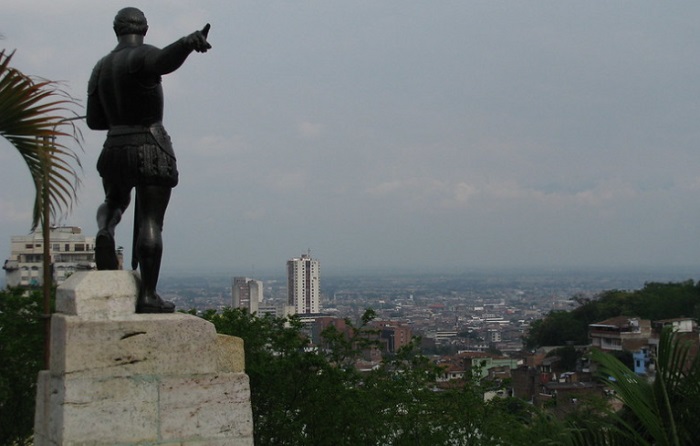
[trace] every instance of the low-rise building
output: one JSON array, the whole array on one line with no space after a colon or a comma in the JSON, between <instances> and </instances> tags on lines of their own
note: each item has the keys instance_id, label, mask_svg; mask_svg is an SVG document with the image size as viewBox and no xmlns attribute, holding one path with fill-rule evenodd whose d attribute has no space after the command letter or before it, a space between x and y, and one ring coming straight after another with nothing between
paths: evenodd
<instances>
[{"instance_id":1,"label":"low-rise building","mask_svg":"<svg viewBox=\"0 0 700 446\"><path fill-rule=\"evenodd\" d=\"M412 331L408 326L396 321L373 321L370 326L379 331L379 339L383 345L383 350L389 353L395 353L400 349L410 343L412 339Z\"/></svg>"},{"instance_id":2,"label":"low-rise building","mask_svg":"<svg viewBox=\"0 0 700 446\"><path fill-rule=\"evenodd\" d=\"M659 332L665 327L670 326L675 333L688 333L697 332L698 328L698 324L694 319L690 318L673 318L675 319L655 320L652 324L655 331Z\"/></svg>"},{"instance_id":3,"label":"low-rise building","mask_svg":"<svg viewBox=\"0 0 700 446\"><path fill-rule=\"evenodd\" d=\"M499 370L503 371L502 367L507 367L512 370L522 364L521 360L514 358L499 356L483 352L464 352L459 354L459 356L462 360L466 371L477 378L485 378L489 376L489 371L493 368L502 368Z\"/></svg>"},{"instance_id":4,"label":"low-rise building","mask_svg":"<svg viewBox=\"0 0 700 446\"><path fill-rule=\"evenodd\" d=\"M651 327L651 321L635 317L623 316L618 316L607 320L589 325L589 337L591 341L591 346L604 351L636 351L639 346L639 341L648 341L652 334Z\"/></svg>"}]
</instances>

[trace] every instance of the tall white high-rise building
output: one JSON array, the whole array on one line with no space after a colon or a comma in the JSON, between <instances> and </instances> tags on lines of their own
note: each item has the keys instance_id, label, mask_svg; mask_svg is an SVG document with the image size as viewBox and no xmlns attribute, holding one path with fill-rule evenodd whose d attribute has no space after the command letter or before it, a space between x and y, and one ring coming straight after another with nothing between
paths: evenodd
<instances>
[{"instance_id":1,"label":"tall white high-rise building","mask_svg":"<svg viewBox=\"0 0 700 446\"><path fill-rule=\"evenodd\" d=\"M258 312L259 305L263 300L263 282L245 277L234 277L232 283L233 308L246 308L250 314Z\"/></svg>"},{"instance_id":2,"label":"tall white high-rise building","mask_svg":"<svg viewBox=\"0 0 700 446\"><path fill-rule=\"evenodd\" d=\"M287 261L288 281L288 305L294 307L294 314L313 314L320 313L320 262L311 258L309 254L305 254L298 258L293 258Z\"/></svg>"}]
</instances>

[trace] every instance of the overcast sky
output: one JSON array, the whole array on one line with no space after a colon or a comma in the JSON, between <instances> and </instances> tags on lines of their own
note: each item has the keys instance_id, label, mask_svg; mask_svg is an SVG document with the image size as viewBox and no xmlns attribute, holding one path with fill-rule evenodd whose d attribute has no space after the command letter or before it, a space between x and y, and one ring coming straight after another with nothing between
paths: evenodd
<instances>
[{"instance_id":1,"label":"overcast sky","mask_svg":"<svg viewBox=\"0 0 700 446\"><path fill-rule=\"evenodd\" d=\"M700 266L700 39L698 33L700 2L616 1L306 1L170 0L166 1L22 0L2 6L0 48L17 49L12 65L26 73L59 81L84 104L87 80L96 61L116 45L111 23L118 9L132 5L144 10L150 24L146 42L161 47L211 22L211 52L192 55L181 69L163 79L166 102L164 123L173 140L181 174L166 216L164 270L213 268L241 276L268 269L283 272L285 261L309 250L327 272L362 267L427 268L631 266L659 267ZM10 236L27 233L31 223L32 183L22 160L4 139L0 141L0 255L10 255ZM82 183L76 208L63 222L95 233L94 213L103 196L95 165L105 135L85 127ZM118 229L118 244L129 247L133 215L130 211Z\"/></svg>"}]
</instances>

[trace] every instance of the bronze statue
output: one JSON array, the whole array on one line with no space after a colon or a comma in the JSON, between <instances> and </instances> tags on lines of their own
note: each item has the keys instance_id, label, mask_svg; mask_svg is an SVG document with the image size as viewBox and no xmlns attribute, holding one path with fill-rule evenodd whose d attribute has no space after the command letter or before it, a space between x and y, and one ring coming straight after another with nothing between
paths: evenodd
<instances>
[{"instance_id":1,"label":"bronze statue","mask_svg":"<svg viewBox=\"0 0 700 446\"><path fill-rule=\"evenodd\" d=\"M162 226L171 191L178 184L178 173L171 141L162 124L163 110L163 98L161 76L172 72L181 66L192 51L205 52L212 47L207 41L210 24L162 49L143 43L148 27L144 13L136 8L123 8L114 18L114 28L118 41L116 48L98 62L93 71L88 85L87 124L92 130L109 130L97 164L105 192L105 200L99 207L97 213L98 230L95 249L96 261L98 270L113 270L118 268L114 237L115 229L131 200L131 191L135 188L135 214L132 269L140 267L141 283L136 308L137 313L174 313L175 305L160 298L156 292L162 254Z\"/></svg>"}]
</instances>

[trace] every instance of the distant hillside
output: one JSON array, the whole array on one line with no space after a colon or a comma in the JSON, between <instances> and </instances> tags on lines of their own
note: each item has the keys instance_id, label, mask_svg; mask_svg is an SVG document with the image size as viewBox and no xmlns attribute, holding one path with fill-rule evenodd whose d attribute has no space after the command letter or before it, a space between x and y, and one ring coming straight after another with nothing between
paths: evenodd
<instances>
[{"instance_id":1,"label":"distant hillside","mask_svg":"<svg viewBox=\"0 0 700 446\"><path fill-rule=\"evenodd\" d=\"M616 316L637 316L644 319L657 320L684 317L700 319L700 285L691 280L682 282L658 283L647 283L642 289L633 291L610 290L602 293L595 298L589 299L577 297L572 298L580 305L572 311L553 311L544 318L533 323L526 338L526 345L529 349L545 345L588 344L588 325Z\"/></svg>"}]
</instances>

